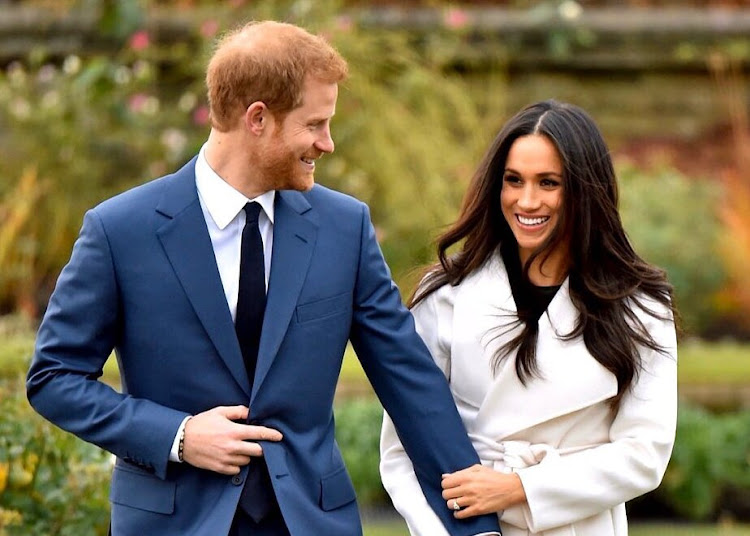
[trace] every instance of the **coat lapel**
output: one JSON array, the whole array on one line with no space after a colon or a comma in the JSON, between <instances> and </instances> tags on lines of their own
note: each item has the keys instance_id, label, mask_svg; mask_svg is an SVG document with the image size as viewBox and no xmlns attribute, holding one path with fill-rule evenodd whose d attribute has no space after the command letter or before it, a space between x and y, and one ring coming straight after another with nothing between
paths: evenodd
<instances>
[{"instance_id":1,"label":"coat lapel","mask_svg":"<svg viewBox=\"0 0 750 536\"><path fill-rule=\"evenodd\" d=\"M489 383L486 394L482 400L477 418L476 428L491 432L491 436L498 441L517 432L609 399L617 393L617 382L615 376L593 358L580 338L566 342L561 337L570 332L577 318L577 312L571 301L566 279L539 321L539 333L537 347L537 361L542 377L529 380L525 387L518 378L515 369L515 358L505 359L497 373ZM491 262L483 271L456 299L479 311L477 304L487 303L487 288L500 289L494 295L503 297L490 305L490 310L507 312L516 310L503 262ZM492 352L518 332L514 329L485 347L483 352ZM471 329L470 324L482 324L482 318L464 318L462 322L468 322L464 329Z\"/></svg>"},{"instance_id":2,"label":"coat lapel","mask_svg":"<svg viewBox=\"0 0 750 536\"><path fill-rule=\"evenodd\" d=\"M225 297L210 238L197 194L194 170L195 158L172 177L156 210L167 219L156 232L175 273L180 281L191 304L218 353L237 382L249 396L249 383L230 312Z\"/></svg>"},{"instance_id":3,"label":"coat lapel","mask_svg":"<svg viewBox=\"0 0 750 536\"><path fill-rule=\"evenodd\" d=\"M278 191L276 196L273 238L273 249L266 308L259 349L256 373L251 400L251 404L276 355L287 330L298 301L299 296L308 271L317 236L318 226L314 219L314 213L310 212L310 205L303 195L294 191Z\"/></svg>"}]
</instances>

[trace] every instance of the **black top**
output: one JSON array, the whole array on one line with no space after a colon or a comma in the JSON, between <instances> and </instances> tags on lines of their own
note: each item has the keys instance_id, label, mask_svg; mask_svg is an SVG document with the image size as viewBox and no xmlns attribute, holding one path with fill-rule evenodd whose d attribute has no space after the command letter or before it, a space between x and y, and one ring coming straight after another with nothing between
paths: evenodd
<instances>
[{"instance_id":1,"label":"black top","mask_svg":"<svg viewBox=\"0 0 750 536\"><path fill-rule=\"evenodd\" d=\"M508 276L512 292L518 313L519 319L525 322L537 322L548 306L561 285L545 286L535 285L523 277L522 268L516 245L501 247L501 252Z\"/></svg>"}]
</instances>

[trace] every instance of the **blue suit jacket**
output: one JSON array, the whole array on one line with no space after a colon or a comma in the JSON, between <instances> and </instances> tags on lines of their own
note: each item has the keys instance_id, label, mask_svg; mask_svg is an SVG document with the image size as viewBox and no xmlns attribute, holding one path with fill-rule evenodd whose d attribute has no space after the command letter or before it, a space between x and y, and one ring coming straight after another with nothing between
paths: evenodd
<instances>
[{"instance_id":1,"label":"blue suit jacket","mask_svg":"<svg viewBox=\"0 0 750 536\"><path fill-rule=\"evenodd\" d=\"M496 515L459 522L453 519L440 495L441 475L479 462L453 404L446 381L416 334L411 314L404 308L376 241L366 205L354 199L319 186L306 193L279 191L276 198L273 253L266 310L253 391L249 385L195 185L194 159L178 172L133 189L107 201L87 213L68 265L63 269L40 328L27 382L28 398L37 411L62 428L117 455L111 486L113 536L227 535L247 469L235 478L167 461L181 419L220 405L250 405L252 421L280 430L285 438L279 443L264 443L264 453L280 508L292 535L350 536L362 533L354 491L334 438L332 402L345 348L350 339L376 394L393 419L432 505L456 536L498 529ZM116 351L123 387L121 394L98 380L111 349Z\"/></svg>"}]
</instances>

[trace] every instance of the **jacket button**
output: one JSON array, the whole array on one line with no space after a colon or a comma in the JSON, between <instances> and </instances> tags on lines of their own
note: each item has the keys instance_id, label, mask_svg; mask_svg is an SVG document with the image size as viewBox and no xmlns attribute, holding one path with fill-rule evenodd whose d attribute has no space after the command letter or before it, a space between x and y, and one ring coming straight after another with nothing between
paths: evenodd
<instances>
[{"instance_id":1,"label":"jacket button","mask_svg":"<svg viewBox=\"0 0 750 536\"><path fill-rule=\"evenodd\" d=\"M238 486L242 484L244 480L242 476L240 475L234 475L231 480L232 484Z\"/></svg>"}]
</instances>

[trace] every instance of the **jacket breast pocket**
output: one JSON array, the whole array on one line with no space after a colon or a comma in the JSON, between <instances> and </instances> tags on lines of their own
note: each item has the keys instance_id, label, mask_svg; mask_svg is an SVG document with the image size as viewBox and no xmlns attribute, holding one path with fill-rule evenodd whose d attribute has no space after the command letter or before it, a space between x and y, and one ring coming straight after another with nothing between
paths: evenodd
<instances>
[{"instance_id":1,"label":"jacket breast pocket","mask_svg":"<svg viewBox=\"0 0 750 536\"><path fill-rule=\"evenodd\" d=\"M146 473L142 473L137 470L117 465L113 471L110 495L110 502L146 511L163 514L172 514L174 510L176 483L165 481Z\"/></svg>"},{"instance_id":2,"label":"jacket breast pocket","mask_svg":"<svg viewBox=\"0 0 750 536\"><path fill-rule=\"evenodd\" d=\"M355 491L353 485L345 467L341 467L321 478L321 492L320 505L323 510L328 511L341 507L355 500Z\"/></svg>"},{"instance_id":3,"label":"jacket breast pocket","mask_svg":"<svg viewBox=\"0 0 750 536\"><path fill-rule=\"evenodd\" d=\"M352 303L352 292L346 292L334 296L298 305L296 309L296 319L298 323L303 323L320 320L346 312L351 311Z\"/></svg>"}]
</instances>

